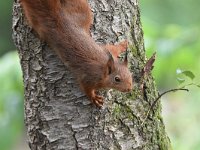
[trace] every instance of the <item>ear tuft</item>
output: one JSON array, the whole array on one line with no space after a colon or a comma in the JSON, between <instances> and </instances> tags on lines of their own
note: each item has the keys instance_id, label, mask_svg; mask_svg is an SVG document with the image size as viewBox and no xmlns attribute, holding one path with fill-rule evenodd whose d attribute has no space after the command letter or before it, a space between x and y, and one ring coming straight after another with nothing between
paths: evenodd
<instances>
[{"instance_id":1,"label":"ear tuft","mask_svg":"<svg viewBox=\"0 0 200 150\"><path fill-rule=\"evenodd\" d=\"M110 52L108 50L108 58L109 56L108 61L106 65L107 70L106 68L107 72L107 75L109 75L113 72L114 72L115 69L113 56L112 56Z\"/></svg>"},{"instance_id":2,"label":"ear tuft","mask_svg":"<svg viewBox=\"0 0 200 150\"><path fill-rule=\"evenodd\" d=\"M126 51L124 61L124 65L127 66L128 66L128 52L126 48Z\"/></svg>"}]
</instances>

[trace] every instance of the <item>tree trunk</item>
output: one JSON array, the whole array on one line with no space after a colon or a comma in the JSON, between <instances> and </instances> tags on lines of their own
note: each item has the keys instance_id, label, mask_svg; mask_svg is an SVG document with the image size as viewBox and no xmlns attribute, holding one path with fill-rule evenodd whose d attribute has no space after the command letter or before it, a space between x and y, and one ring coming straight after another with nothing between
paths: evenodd
<instances>
[{"instance_id":1,"label":"tree trunk","mask_svg":"<svg viewBox=\"0 0 200 150\"><path fill-rule=\"evenodd\" d=\"M92 105L85 95L80 91L78 86L69 70L63 64L55 54L47 45L39 40L30 27L28 27L18 0L15 0L13 10L13 38L18 50L22 68L25 91L25 121L27 128L28 139L29 145L32 150L101 150L129 150L133 149L138 150L167 150L171 149L170 142L165 132L165 128L162 120L160 102L156 105L143 125L142 123L151 104L158 94L151 76L144 79L145 86L142 91L140 87L140 72L144 65L145 61L145 53L143 35L141 27L140 16L138 5L138 0L89 0L94 16L94 24L92 30L92 35L98 43L109 43L129 39L131 46L129 55L130 67L134 75L134 92L126 94L111 90L103 93L106 98L103 108L99 109Z\"/></svg>"}]
</instances>

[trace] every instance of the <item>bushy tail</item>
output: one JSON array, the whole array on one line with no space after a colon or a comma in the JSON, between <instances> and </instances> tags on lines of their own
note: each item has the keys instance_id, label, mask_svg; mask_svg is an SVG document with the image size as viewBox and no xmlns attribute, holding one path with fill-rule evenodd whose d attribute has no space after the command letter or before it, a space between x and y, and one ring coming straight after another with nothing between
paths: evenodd
<instances>
[{"instance_id":1,"label":"bushy tail","mask_svg":"<svg viewBox=\"0 0 200 150\"><path fill-rule=\"evenodd\" d=\"M47 42L50 47L55 51L64 63L68 64L72 68L77 69L83 67L83 62L94 62L95 61L99 63L107 61L108 57L106 52L98 45L95 42L92 38L81 25L84 24L84 19L90 24L91 18L87 1L79 0L21 0L22 6L25 12L25 15L29 23L33 28L45 42ZM79 15L76 14L78 11Z\"/></svg>"},{"instance_id":2,"label":"bushy tail","mask_svg":"<svg viewBox=\"0 0 200 150\"><path fill-rule=\"evenodd\" d=\"M47 32L48 28L50 28L54 27L59 23L61 19L60 18L61 15L59 15L60 11L62 11L61 6L62 0L21 0L21 3L23 8L25 12L25 15L28 21L29 25L31 25L36 32L38 33L41 38L44 38L44 34Z\"/></svg>"}]
</instances>

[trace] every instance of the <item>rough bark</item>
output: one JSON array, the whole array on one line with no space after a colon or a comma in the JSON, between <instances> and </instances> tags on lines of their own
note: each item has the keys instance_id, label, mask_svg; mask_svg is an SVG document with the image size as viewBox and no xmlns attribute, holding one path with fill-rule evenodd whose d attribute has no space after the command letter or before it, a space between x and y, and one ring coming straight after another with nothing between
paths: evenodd
<instances>
[{"instance_id":1,"label":"rough bark","mask_svg":"<svg viewBox=\"0 0 200 150\"><path fill-rule=\"evenodd\" d=\"M165 132L165 128L162 119L160 102L155 108L142 126L141 124L150 105L157 96L157 92L152 77L145 78L145 83L144 90L140 90L140 71L144 65L145 61L145 52L138 5L138 0L89 0L94 14L94 25L92 31L92 36L100 43L106 43L119 41L126 38L131 42L131 46L129 55L130 59L130 68L134 74L135 84L135 88L133 93L125 94L112 90L103 93L106 97L106 101L103 108L99 109L93 106L86 97L80 90L69 70L63 64L49 47L35 36L32 30L27 24L18 0L15 0L13 10L13 38L18 50L22 68L25 92L25 121L27 128L28 139L29 145L32 150L74 150L78 149L83 150L129 150L133 149L138 150L166 150L171 149L169 140Z\"/></svg>"}]
</instances>

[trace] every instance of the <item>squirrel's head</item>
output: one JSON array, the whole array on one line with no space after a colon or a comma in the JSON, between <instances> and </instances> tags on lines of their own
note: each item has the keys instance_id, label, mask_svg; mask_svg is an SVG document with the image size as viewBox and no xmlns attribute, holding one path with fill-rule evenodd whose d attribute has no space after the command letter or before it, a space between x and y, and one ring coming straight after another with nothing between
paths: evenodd
<instances>
[{"instance_id":1,"label":"squirrel's head","mask_svg":"<svg viewBox=\"0 0 200 150\"><path fill-rule=\"evenodd\" d=\"M129 92L131 91L133 87L132 86L132 75L128 68L127 52L124 61L116 60L113 59L112 55L108 52L109 59L106 65L105 72L105 78L104 82L107 87L112 88L118 90L122 92Z\"/></svg>"}]
</instances>

